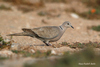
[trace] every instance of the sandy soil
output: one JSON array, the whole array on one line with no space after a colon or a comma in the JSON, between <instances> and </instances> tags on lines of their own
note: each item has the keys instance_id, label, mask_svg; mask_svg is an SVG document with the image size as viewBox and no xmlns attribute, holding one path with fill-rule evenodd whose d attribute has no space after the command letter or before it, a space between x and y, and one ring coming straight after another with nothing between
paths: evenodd
<instances>
[{"instance_id":1,"label":"sandy soil","mask_svg":"<svg viewBox=\"0 0 100 67\"><path fill-rule=\"evenodd\" d=\"M11 6L13 10L11 11L7 11L1 10L0 13L0 31L1 35L2 35L7 38L8 38L10 37L6 36L8 34L22 32L22 30L20 29L25 28L32 28L46 26L57 26L61 25L64 21L70 21L72 25L73 25L75 29L70 28L66 30L66 31L62 37L58 42L59 43L63 42L64 41L71 43L74 42L86 42L90 41L94 42L95 41L100 42L100 38L98 34L100 34L100 33L92 30L88 30L87 27L90 26L94 25L98 25L100 24L100 20L90 20L84 19L80 17L76 19L76 18L71 17L70 13L71 15L71 13L68 12L67 14L65 11L65 9L70 9L67 7L71 6L70 4L66 4L60 3L60 5L55 3L53 4L49 4L51 3L45 5L47 6L43 8L35 11L32 11L28 13L22 13L22 12L17 10L15 6ZM35 39L28 37L13 37L13 40L19 43L32 44L42 44L42 42L36 39ZM51 14L55 14L55 15L59 14L62 16L58 17L55 17L51 16L48 20L48 16L40 16L37 14L39 11L43 11L50 12ZM44 20L44 22L41 21ZM79 10L81 10L80 8ZM53 7L54 6L56 7Z\"/></svg>"},{"instance_id":2,"label":"sandy soil","mask_svg":"<svg viewBox=\"0 0 100 67\"><path fill-rule=\"evenodd\" d=\"M100 20L89 20L79 17L80 18L75 18L70 15L73 13L69 12L65 12L65 9L68 9L72 7L74 8L74 6L76 10L79 10L79 12L82 12L82 9L83 7L85 12L87 9L87 7L80 3L81 4L77 4L77 2L73 2L75 3L66 4L62 3L56 3L50 4L52 3L47 3L44 8L43 8L36 10L26 13L20 12L22 11L17 10L17 7L15 6L10 6L12 5L10 4L5 4L12 7L12 11L10 11L0 10L0 31L1 35L5 38L11 38L5 35L7 35L8 34L22 32L21 28L32 28L46 26L57 26L61 25L64 21L70 21L71 23L74 27L74 29L70 28L66 30L66 31L59 41L57 41L57 43L66 42L70 43L79 42L85 43L90 41L95 42L100 42L100 35L99 37L100 32L97 32L92 30L88 30L87 27L89 26L96 25L100 25ZM45 43L43 43L37 39L34 38L34 39L30 37L25 37L21 36L23 37L13 37L14 42L20 44L20 46L25 45L41 45ZM51 49L49 50L54 50L59 53L63 52L64 51L74 51L74 50L69 48L69 47L53 48L54 47L40 46L34 46L35 49L42 50L46 50ZM40 11L45 11L51 13L51 15L47 16L49 15L43 16L39 16L38 13ZM6 63L3 63L10 66L12 64L7 62L9 61L6 61ZM14 63L21 61L19 60L15 62L11 61ZM57 15L60 14L60 16L58 17L55 16ZM56 42L53 42L53 44L56 44ZM0 4L2 4L1 2ZM22 61L24 61L23 59ZM82 7L79 7L80 6Z\"/></svg>"}]
</instances>

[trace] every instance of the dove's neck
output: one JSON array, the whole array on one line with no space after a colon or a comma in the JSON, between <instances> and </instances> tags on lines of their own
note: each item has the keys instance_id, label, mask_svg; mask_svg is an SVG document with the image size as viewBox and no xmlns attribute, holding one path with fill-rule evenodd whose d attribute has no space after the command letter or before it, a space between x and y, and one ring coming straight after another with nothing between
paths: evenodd
<instances>
[{"instance_id":1,"label":"dove's neck","mask_svg":"<svg viewBox=\"0 0 100 67\"><path fill-rule=\"evenodd\" d=\"M67 27L63 26L62 24L61 26L59 26L61 30L66 31Z\"/></svg>"}]
</instances>

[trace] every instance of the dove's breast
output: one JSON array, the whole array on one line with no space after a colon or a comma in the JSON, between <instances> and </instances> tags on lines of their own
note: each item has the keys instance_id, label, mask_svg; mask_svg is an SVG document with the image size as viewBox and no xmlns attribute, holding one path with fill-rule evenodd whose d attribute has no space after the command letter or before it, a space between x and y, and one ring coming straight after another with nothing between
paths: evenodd
<instances>
[{"instance_id":1,"label":"dove's breast","mask_svg":"<svg viewBox=\"0 0 100 67\"><path fill-rule=\"evenodd\" d=\"M50 40L50 42L54 42L57 41L61 38L65 31L61 30L58 36Z\"/></svg>"}]
</instances>

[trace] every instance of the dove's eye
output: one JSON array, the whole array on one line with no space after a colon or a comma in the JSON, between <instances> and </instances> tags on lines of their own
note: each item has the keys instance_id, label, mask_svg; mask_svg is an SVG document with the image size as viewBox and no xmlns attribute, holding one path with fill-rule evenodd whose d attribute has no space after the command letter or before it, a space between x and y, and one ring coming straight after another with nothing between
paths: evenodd
<instances>
[{"instance_id":1,"label":"dove's eye","mask_svg":"<svg viewBox=\"0 0 100 67\"><path fill-rule=\"evenodd\" d=\"M69 23L66 24L69 25Z\"/></svg>"}]
</instances>

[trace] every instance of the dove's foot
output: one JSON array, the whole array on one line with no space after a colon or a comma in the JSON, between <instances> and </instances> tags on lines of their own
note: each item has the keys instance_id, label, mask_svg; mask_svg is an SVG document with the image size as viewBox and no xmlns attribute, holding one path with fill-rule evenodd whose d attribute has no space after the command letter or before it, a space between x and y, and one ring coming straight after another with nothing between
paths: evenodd
<instances>
[{"instance_id":1,"label":"dove's foot","mask_svg":"<svg viewBox=\"0 0 100 67\"><path fill-rule=\"evenodd\" d=\"M43 42L48 46L52 46L52 44L48 43L47 44L44 40Z\"/></svg>"},{"instance_id":2,"label":"dove's foot","mask_svg":"<svg viewBox=\"0 0 100 67\"><path fill-rule=\"evenodd\" d=\"M47 44L50 46L52 46L52 44L50 43Z\"/></svg>"},{"instance_id":3,"label":"dove's foot","mask_svg":"<svg viewBox=\"0 0 100 67\"><path fill-rule=\"evenodd\" d=\"M44 43L48 46L52 46L52 44L48 43Z\"/></svg>"},{"instance_id":4,"label":"dove's foot","mask_svg":"<svg viewBox=\"0 0 100 67\"><path fill-rule=\"evenodd\" d=\"M50 45L46 43L45 43L48 47Z\"/></svg>"}]
</instances>

